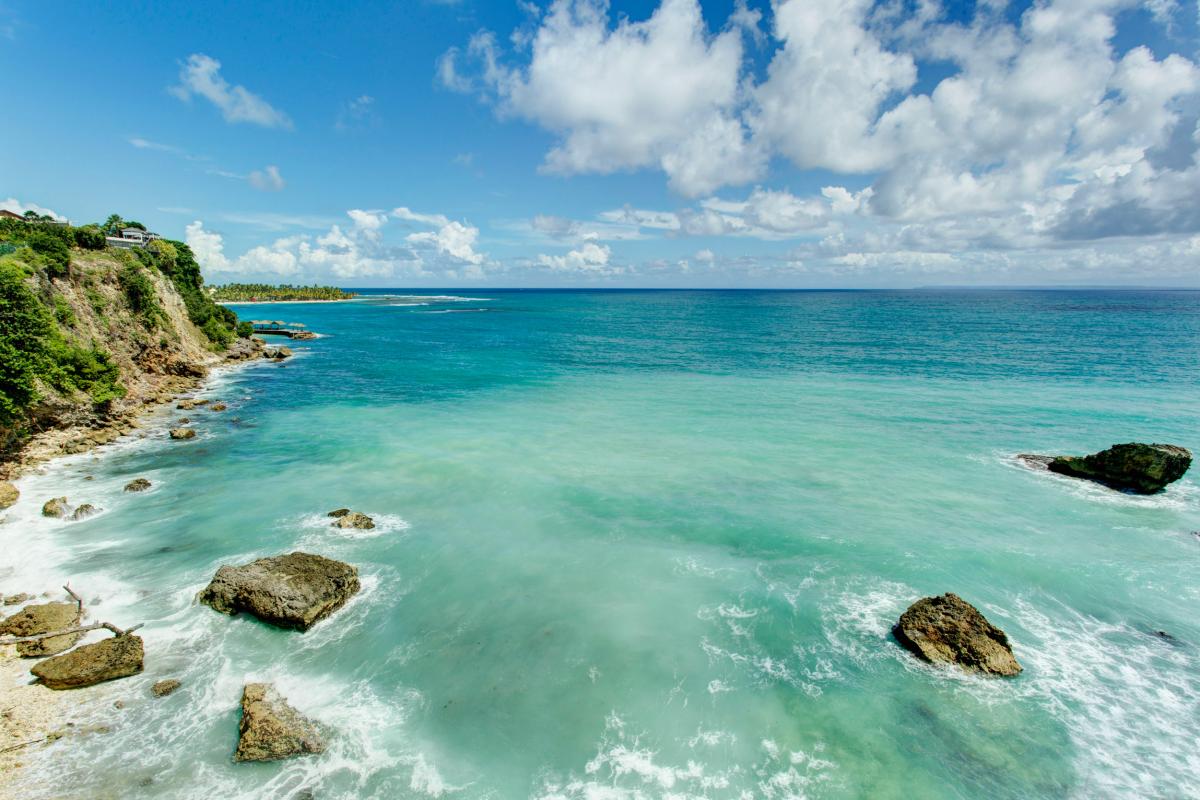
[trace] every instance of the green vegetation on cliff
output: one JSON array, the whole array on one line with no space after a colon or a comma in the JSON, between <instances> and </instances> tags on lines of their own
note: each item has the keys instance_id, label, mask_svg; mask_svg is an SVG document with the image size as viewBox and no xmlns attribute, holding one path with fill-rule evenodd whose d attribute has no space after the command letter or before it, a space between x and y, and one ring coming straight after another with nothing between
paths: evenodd
<instances>
[{"instance_id":1,"label":"green vegetation on cliff","mask_svg":"<svg viewBox=\"0 0 1200 800\"><path fill-rule=\"evenodd\" d=\"M325 301L350 299L357 295L336 287L326 286L307 286L231 283L225 285L212 287L211 291L213 299L220 302L247 302L304 301Z\"/></svg>"},{"instance_id":2,"label":"green vegetation on cliff","mask_svg":"<svg viewBox=\"0 0 1200 800\"><path fill-rule=\"evenodd\" d=\"M129 224L114 215L105 224L74 227L43 220L0 219L0 452L9 450L33 430L51 422L49 409L92 405L99 414L128 391L123 379L139 375L136 364L147 352L181 347L185 338L193 352L224 352L238 335L249 336L251 325L238 323L236 313L213 302L203 286L203 278L192 251L184 243L157 239L146 248L106 249L105 229ZM204 336L186 330L179 299L189 319ZM163 304L169 300L175 310L171 314Z\"/></svg>"}]
</instances>

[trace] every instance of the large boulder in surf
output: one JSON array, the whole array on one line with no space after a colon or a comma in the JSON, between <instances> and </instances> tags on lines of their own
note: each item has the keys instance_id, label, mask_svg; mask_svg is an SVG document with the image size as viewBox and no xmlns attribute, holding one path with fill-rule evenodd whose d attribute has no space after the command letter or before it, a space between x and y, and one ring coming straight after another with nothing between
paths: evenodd
<instances>
[{"instance_id":1,"label":"large boulder in surf","mask_svg":"<svg viewBox=\"0 0 1200 800\"><path fill-rule=\"evenodd\" d=\"M926 597L915 602L906 610L893 630L894 637L906 648L926 662L954 664L966 670L992 675L1011 676L1019 674L1023 669L1015 658L1005 633L993 625L973 606L951 592L938 597Z\"/></svg>"},{"instance_id":2,"label":"large boulder in surf","mask_svg":"<svg viewBox=\"0 0 1200 800\"><path fill-rule=\"evenodd\" d=\"M100 513L100 509L89 503L84 503L77 507L71 515L72 521L80 521Z\"/></svg>"},{"instance_id":3,"label":"large boulder in surf","mask_svg":"<svg viewBox=\"0 0 1200 800\"><path fill-rule=\"evenodd\" d=\"M135 635L128 634L109 638L77 648L67 653L40 662L30 670L46 687L57 690L79 688L140 673L143 669L144 655L143 640Z\"/></svg>"},{"instance_id":4,"label":"large boulder in surf","mask_svg":"<svg viewBox=\"0 0 1200 800\"><path fill-rule=\"evenodd\" d=\"M241 704L242 716L239 725L239 740L234 756L235 762L277 760L300 755L322 753L325 748L325 743L316 725L290 706L271 684L251 683L244 686Z\"/></svg>"},{"instance_id":5,"label":"large boulder in surf","mask_svg":"<svg viewBox=\"0 0 1200 800\"><path fill-rule=\"evenodd\" d=\"M142 492L150 489L152 485L148 479L142 478L138 478L125 485L124 490L126 492Z\"/></svg>"},{"instance_id":6,"label":"large boulder in surf","mask_svg":"<svg viewBox=\"0 0 1200 800\"><path fill-rule=\"evenodd\" d=\"M1190 467L1192 456L1189 450L1175 445L1161 444L1128 443L1115 445L1106 450L1086 456L1056 456L1047 461L1047 467L1050 471L1068 476L1087 479L1121 490L1141 494L1153 494L1161 491L1169 484L1180 479Z\"/></svg>"},{"instance_id":7,"label":"large boulder in surf","mask_svg":"<svg viewBox=\"0 0 1200 800\"><path fill-rule=\"evenodd\" d=\"M344 529L371 529L375 528L375 524L372 518L359 512L351 511L346 513L339 515L332 524L332 526Z\"/></svg>"},{"instance_id":8,"label":"large boulder in surf","mask_svg":"<svg viewBox=\"0 0 1200 800\"><path fill-rule=\"evenodd\" d=\"M280 627L304 631L339 608L360 589L357 567L309 553L295 552L290 554L260 559L245 565L220 567L211 582L199 595L199 601L225 614L250 613L263 621Z\"/></svg>"},{"instance_id":9,"label":"large boulder in surf","mask_svg":"<svg viewBox=\"0 0 1200 800\"><path fill-rule=\"evenodd\" d=\"M42 515L46 517L57 518L63 518L67 516L70 510L68 503L68 497L63 497L53 498L45 502L42 508Z\"/></svg>"},{"instance_id":10,"label":"large boulder in surf","mask_svg":"<svg viewBox=\"0 0 1200 800\"><path fill-rule=\"evenodd\" d=\"M0 622L0 636L23 637L69 629L77 626L82 621L78 604L63 602L53 602L28 606ZM25 642L16 644L18 655L25 657L45 657L64 652L74 646L82 636L76 633Z\"/></svg>"},{"instance_id":11,"label":"large boulder in surf","mask_svg":"<svg viewBox=\"0 0 1200 800\"><path fill-rule=\"evenodd\" d=\"M193 429L184 427L170 429L169 435L172 440L186 440L195 438L197 432Z\"/></svg>"},{"instance_id":12,"label":"large boulder in surf","mask_svg":"<svg viewBox=\"0 0 1200 800\"><path fill-rule=\"evenodd\" d=\"M19 491L12 483L4 481L0 481L0 509L5 509L10 507L16 503L19 497Z\"/></svg>"}]
</instances>

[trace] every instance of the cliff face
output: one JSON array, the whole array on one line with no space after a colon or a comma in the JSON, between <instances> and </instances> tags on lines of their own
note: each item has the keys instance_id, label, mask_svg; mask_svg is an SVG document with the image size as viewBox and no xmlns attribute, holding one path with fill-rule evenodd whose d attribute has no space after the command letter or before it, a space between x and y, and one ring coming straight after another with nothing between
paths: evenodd
<instances>
[{"instance_id":1,"label":"cliff face","mask_svg":"<svg viewBox=\"0 0 1200 800\"><path fill-rule=\"evenodd\" d=\"M213 366L223 361L256 356L260 342L235 336L237 321L229 311L213 306L200 290L198 269L185 245L151 252L70 249L68 267L52 263L29 247L9 246L10 253L0 255L0 477L14 473L22 466L64 453L80 452L113 439L135 426L138 412L195 386Z\"/></svg>"}]
</instances>

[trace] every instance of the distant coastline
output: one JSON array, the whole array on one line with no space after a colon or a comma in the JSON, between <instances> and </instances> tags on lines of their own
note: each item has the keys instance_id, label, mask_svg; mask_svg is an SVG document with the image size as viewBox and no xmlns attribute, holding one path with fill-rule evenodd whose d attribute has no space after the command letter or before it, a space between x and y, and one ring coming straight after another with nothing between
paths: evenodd
<instances>
[{"instance_id":1,"label":"distant coastline","mask_svg":"<svg viewBox=\"0 0 1200 800\"><path fill-rule=\"evenodd\" d=\"M231 283L212 287L208 290L212 300L219 303L264 302L323 302L353 299L357 294L332 286L303 286L287 284L278 285L239 283Z\"/></svg>"}]
</instances>

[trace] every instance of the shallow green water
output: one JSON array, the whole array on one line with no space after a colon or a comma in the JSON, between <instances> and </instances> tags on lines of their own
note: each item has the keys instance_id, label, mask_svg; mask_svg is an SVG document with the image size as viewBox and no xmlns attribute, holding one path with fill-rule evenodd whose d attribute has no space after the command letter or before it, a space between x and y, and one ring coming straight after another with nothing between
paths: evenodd
<instances>
[{"instance_id":1,"label":"shallow green water","mask_svg":"<svg viewBox=\"0 0 1200 800\"><path fill-rule=\"evenodd\" d=\"M34 767L55 782L30 787L30 797L289 797L307 787L317 798L986 797L1200 797L1200 536L1200 484L1193 474L1161 496L1140 498L1018 467L1016 452L1087 452L1130 439L1200 446L1200 293L502 293L425 304L381 295L350 304L271 307L328 335L302 346L285 368L267 363L219 378L206 394L230 403L226 413L188 412L202 436L182 445L155 435L61 463L22 482L23 498L0 531L12 568L0 573L0 591L48 590L69 578L113 622L146 622L147 673L103 689L127 707L97 712L113 732L46 749ZM365 590L339 614L303 635L219 615L193 601L217 566L298 548L358 564ZM920 595L959 592L1009 633L1026 673L1012 681L985 681L919 665L890 639L889 626ZM232 765L240 687L248 679L273 679L296 706L329 727L332 747L324 756L266 765ZM40 502L59 493L106 510L81 524L41 520ZM323 512L342 505L374 515L381 527L352 537L330 528ZM174 675L185 687L165 700L150 699L148 685ZM120 486L140 475L156 483L150 494L124 495Z\"/></svg>"}]
</instances>

